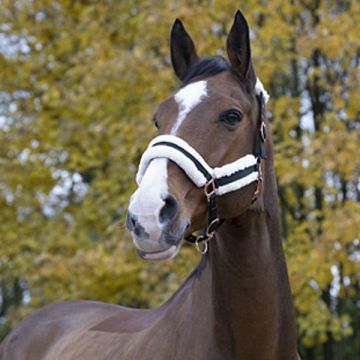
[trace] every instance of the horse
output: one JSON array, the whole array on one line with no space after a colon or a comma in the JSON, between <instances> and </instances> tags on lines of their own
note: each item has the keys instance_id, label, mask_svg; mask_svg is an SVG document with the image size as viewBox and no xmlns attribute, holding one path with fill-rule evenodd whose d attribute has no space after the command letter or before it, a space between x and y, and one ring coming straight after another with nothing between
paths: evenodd
<instances>
[{"instance_id":1,"label":"horse","mask_svg":"<svg viewBox=\"0 0 360 360\"><path fill-rule=\"evenodd\" d=\"M170 299L156 309L138 309L91 301L76 301L50 305L27 318L5 339L0 349L0 360L68 360L73 359L186 360L281 360L298 360L296 325L291 293L280 233L278 215L277 188L273 163L273 147L265 110L266 92L256 75L252 63L248 23L242 13L238 10L226 41L228 60L220 56L199 58L193 41L181 21L176 19L171 31L170 51L172 66L181 84L174 94L163 101L156 110L154 122L159 134L150 144L141 159L137 176L138 187L130 199L126 223L138 253L145 260L159 261L172 259L179 252L183 238L193 242L202 254L200 263Z\"/></svg>"}]
</instances>

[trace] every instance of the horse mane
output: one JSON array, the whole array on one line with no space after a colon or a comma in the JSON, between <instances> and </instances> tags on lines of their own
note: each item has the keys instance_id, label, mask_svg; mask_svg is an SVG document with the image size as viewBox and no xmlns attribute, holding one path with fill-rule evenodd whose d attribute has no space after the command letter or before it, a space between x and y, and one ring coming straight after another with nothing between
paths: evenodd
<instances>
[{"instance_id":1,"label":"horse mane","mask_svg":"<svg viewBox=\"0 0 360 360\"><path fill-rule=\"evenodd\" d=\"M184 84L191 82L193 79L198 78L210 77L227 70L231 67L230 63L224 58L221 56L214 56L202 58L195 62L189 69L186 75L183 80Z\"/></svg>"}]
</instances>

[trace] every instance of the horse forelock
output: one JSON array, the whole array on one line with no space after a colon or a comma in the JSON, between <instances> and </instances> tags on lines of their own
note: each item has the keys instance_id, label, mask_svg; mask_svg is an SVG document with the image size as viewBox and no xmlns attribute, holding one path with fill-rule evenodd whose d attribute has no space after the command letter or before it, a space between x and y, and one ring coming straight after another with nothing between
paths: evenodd
<instances>
[{"instance_id":1,"label":"horse forelock","mask_svg":"<svg viewBox=\"0 0 360 360\"><path fill-rule=\"evenodd\" d=\"M221 56L215 56L209 57L201 58L191 66L188 70L186 75L183 80L183 84L185 85L189 83L195 79L202 79L213 76L217 74L225 71L230 69L231 67L230 63L226 59Z\"/></svg>"}]
</instances>

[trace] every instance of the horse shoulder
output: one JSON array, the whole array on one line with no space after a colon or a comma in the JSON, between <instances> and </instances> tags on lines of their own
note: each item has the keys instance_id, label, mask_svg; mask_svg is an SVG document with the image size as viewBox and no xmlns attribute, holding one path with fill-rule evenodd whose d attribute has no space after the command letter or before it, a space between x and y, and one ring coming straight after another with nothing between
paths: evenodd
<instances>
[{"instance_id":1,"label":"horse shoulder","mask_svg":"<svg viewBox=\"0 0 360 360\"><path fill-rule=\"evenodd\" d=\"M114 305L91 301L71 301L47 306L36 312L21 322L19 326L6 337L0 347L0 360L35 360L46 359L48 353L50 353L53 346L63 338L73 331L80 331L80 329L89 328L107 317L119 312L124 311L125 308Z\"/></svg>"}]
</instances>

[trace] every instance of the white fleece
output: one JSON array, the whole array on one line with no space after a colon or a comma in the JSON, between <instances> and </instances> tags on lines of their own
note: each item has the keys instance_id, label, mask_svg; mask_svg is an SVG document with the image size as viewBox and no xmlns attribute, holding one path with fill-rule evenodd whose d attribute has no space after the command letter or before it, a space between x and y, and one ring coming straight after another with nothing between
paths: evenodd
<instances>
[{"instance_id":1,"label":"white fleece","mask_svg":"<svg viewBox=\"0 0 360 360\"><path fill-rule=\"evenodd\" d=\"M267 103L270 97L269 93L266 91L261 81L257 78L255 86L255 92L257 95L261 95L259 94L262 93L264 98L265 103Z\"/></svg>"},{"instance_id":2,"label":"white fleece","mask_svg":"<svg viewBox=\"0 0 360 360\"><path fill-rule=\"evenodd\" d=\"M148 148L143 155L140 163L138 172L136 178L138 185L140 185L147 168L152 160L158 158L166 158L171 160L177 164L180 168L184 170L188 177L194 182L196 186L201 187L205 185L207 181L203 174L199 171L191 160L183 154L177 150L169 147L165 145L159 145L157 146ZM212 169L210 169L210 174L212 174Z\"/></svg>"},{"instance_id":3,"label":"white fleece","mask_svg":"<svg viewBox=\"0 0 360 360\"><path fill-rule=\"evenodd\" d=\"M258 171L254 171L247 176L236 181L223 186L221 186L217 189L216 194L218 195L222 195L230 192L235 191L248 185L253 182L258 180Z\"/></svg>"},{"instance_id":4,"label":"white fleece","mask_svg":"<svg viewBox=\"0 0 360 360\"><path fill-rule=\"evenodd\" d=\"M177 164L198 187L203 187L207 181L205 176L198 170L193 162L185 155L177 149L164 145L153 146L160 142L169 142L177 145L189 153L200 162L205 169L215 178L220 178L225 176L229 176L238 171L249 167L255 165L257 160L254 155L248 154L233 162L225 165L221 167L211 168L199 153L185 141L173 135L160 135L151 141L147 149L142 156L136 178L136 180L139 186L150 163L153 159L164 158L170 159ZM220 195L237 190L245 186L258 179L258 171L254 171L246 177L220 187L217 190L217 194Z\"/></svg>"},{"instance_id":5,"label":"white fleece","mask_svg":"<svg viewBox=\"0 0 360 360\"><path fill-rule=\"evenodd\" d=\"M225 176L229 176L240 170L242 170L251 166L256 165L257 161L255 156L251 154L248 154L231 163L225 165L221 167L217 167L213 169L213 174L215 178L220 178Z\"/></svg>"}]
</instances>

